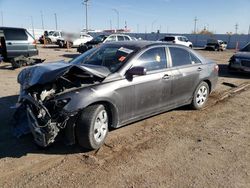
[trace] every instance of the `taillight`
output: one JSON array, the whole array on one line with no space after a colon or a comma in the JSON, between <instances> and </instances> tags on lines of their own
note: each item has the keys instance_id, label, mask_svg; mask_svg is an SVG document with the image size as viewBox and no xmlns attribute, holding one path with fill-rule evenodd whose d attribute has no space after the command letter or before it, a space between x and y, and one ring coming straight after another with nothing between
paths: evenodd
<instances>
[{"instance_id":1,"label":"taillight","mask_svg":"<svg viewBox=\"0 0 250 188\"><path fill-rule=\"evenodd\" d=\"M219 71L219 66L217 65L214 66L214 71L217 72Z\"/></svg>"}]
</instances>

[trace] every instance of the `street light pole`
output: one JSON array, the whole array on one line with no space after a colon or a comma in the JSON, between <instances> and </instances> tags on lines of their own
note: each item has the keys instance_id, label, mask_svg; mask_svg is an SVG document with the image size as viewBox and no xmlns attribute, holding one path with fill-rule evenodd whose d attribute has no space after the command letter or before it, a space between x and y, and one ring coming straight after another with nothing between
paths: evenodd
<instances>
[{"instance_id":1,"label":"street light pole","mask_svg":"<svg viewBox=\"0 0 250 188\"><path fill-rule=\"evenodd\" d=\"M117 15L117 31L119 28L119 11L116 9L112 9Z\"/></svg>"},{"instance_id":2,"label":"street light pole","mask_svg":"<svg viewBox=\"0 0 250 188\"><path fill-rule=\"evenodd\" d=\"M44 12L40 11L41 15L42 27L43 31L44 30L44 26L43 13Z\"/></svg>"},{"instance_id":3,"label":"street light pole","mask_svg":"<svg viewBox=\"0 0 250 188\"><path fill-rule=\"evenodd\" d=\"M3 22L3 11L1 11L1 15L2 27L4 23Z\"/></svg>"},{"instance_id":4,"label":"street light pole","mask_svg":"<svg viewBox=\"0 0 250 188\"><path fill-rule=\"evenodd\" d=\"M196 34L197 30L197 21L198 21L197 17L195 17L194 22L194 34Z\"/></svg>"},{"instance_id":5,"label":"street light pole","mask_svg":"<svg viewBox=\"0 0 250 188\"><path fill-rule=\"evenodd\" d=\"M88 4L89 0L84 0L83 3L85 6L85 19L86 29L85 27L87 33L88 31Z\"/></svg>"},{"instance_id":6,"label":"street light pole","mask_svg":"<svg viewBox=\"0 0 250 188\"><path fill-rule=\"evenodd\" d=\"M58 14L54 13L55 18L55 22L56 30L58 29L57 20L57 15Z\"/></svg>"}]
</instances>

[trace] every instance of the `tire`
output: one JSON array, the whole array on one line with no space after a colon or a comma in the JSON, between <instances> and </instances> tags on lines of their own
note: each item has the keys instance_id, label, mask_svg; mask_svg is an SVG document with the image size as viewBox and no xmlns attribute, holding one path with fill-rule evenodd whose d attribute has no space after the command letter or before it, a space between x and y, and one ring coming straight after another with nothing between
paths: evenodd
<instances>
[{"instance_id":1,"label":"tire","mask_svg":"<svg viewBox=\"0 0 250 188\"><path fill-rule=\"evenodd\" d=\"M192 50L193 46L192 45L189 46Z\"/></svg>"},{"instance_id":2,"label":"tire","mask_svg":"<svg viewBox=\"0 0 250 188\"><path fill-rule=\"evenodd\" d=\"M201 109L205 106L208 99L209 93L209 87L207 83L205 82L201 82L196 89L194 93L191 105L192 108L196 110L200 110Z\"/></svg>"},{"instance_id":3,"label":"tire","mask_svg":"<svg viewBox=\"0 0 250 188\"><path fill-rule=\"evenodd\" d=\"M50 38L46 38L45 41L46 39L46 44L52 44L52 42Z\"/></svg>"},{"instance_id":4,"label":"tire","mask_svg":"<svg viewBox=\"0 0 250 188\"><path fill-rule=\"evenodd\" d=\"M82 111L76 125L76 135L79 145L84 148L94 150L92 149L97 149L101 147L104 143L106 137L108 133L108 129L109 121L108 113L104 106L99 104L95 105L93 105L86 108Z\"/></svg>"}]
</instances>

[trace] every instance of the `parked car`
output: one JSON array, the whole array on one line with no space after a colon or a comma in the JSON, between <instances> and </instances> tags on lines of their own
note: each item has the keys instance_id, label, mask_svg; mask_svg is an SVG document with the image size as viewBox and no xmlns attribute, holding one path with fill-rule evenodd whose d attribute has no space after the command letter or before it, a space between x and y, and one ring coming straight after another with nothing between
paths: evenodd
<instances>
[{"instance_id":1,"label":"parked car","mask_svg":"<svg viewBox=\"0 0 250 188\"><path fill-rule=\"evenodd\" d=\"M206 46L205 44L205 49L208 50L218 51L222 51L226 50L227 46L227 42L225 42L221 40L212 39L208 39L207 42Z\"/></svg>"},{"instance_id":2,"label":"parked car","mask_svg":"<svg viewBox=\"0 0 250 188\"><path fill-rule=\"evenodd\" d=\"M92 49L67 63L61 61L57 62L38 65L22 70L18 77L18 81L21 86L20 96L19 97L17 115L27 112L27 116L29 127L35 139L35 142L40 146L45 147L53 143L59 132L64 131L64 138L68 140L71 144L75 143L75 138L82 147L92 149L96 149L102 146L108 133L109 128L117 128L128 124L166 111L181 106L190 104L195 109L200 109L204 107L208 99L210 93L214 90L218 77L218 64L204 58L189 48L182 46L159 42L139 41L120 42L108 43ZM26 122L23 118L20 122Z\"/></svg>"},{"instance_id":3,"label":"parked car","mask_svg":"<svg viewBox=\"0 0 250 188\"><path fill-rule=\"evenodd\" d=\"M4 27L0 27L0 33L2 33L1 41L1 45L0 46L2 55L5 59L9 59L14 58L21 55L28 57L36 55L38 55L38 52L35 39L33 37L26 29L22 28Z\"/></svg>"},{"instance_id":4,"label":"parked car","mask_svg":"<svg viewBox=\"0 0 250 188\"><path fill-rule=\"evenodd\" d=\"M164 38L159 41L169 42L172 43L186 46L192 48L193 46L192 42L189 41L187 37L183 36L165 36Z\"/></svg>"},{"instance_id":5,"label":"parked car","mask_svg":"<svg viewBox=\"0 0 250 188\"><path fill-rule=\"evenodd\" d=\"M124 34L113 34L109 35L100 35L95 38L92 40L88 42L84 45L80 45L77 50L79 53L83 53L92 48L102 43L105 43L119 41L130 41L134 40L129 36Z\"/></svg>"},{"instance_id":6,"label":"parked car","mask_svg":"<svg viewBox=\"0 0 250 188\"><path fill-rule=\"evenodd\" d=\"M80 38L75 39L73 42L73 47L80 47L78 46L83 45L88 42L92 40L93 38L93 37L87 34L82 34L81 33Z\"/></svg>"},{"instance_id":7,"label":"parked car","mask_svg":"<svg viewBox=\"0 0 250 188\"><path fill-rule=\"evenodd\" d=\"M247 44L247 45L238 52L235 54L230 58L228 67L229 71L238 71L250 73L250 43Z\"/></svg>"}]
</instances>

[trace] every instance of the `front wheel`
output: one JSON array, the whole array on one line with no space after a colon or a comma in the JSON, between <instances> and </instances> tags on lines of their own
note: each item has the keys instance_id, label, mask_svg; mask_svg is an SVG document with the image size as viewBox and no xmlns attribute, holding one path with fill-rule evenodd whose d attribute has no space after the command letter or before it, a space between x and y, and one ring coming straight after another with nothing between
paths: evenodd
<instances>
[{"instance_id":1,"label":"front wheel","mask_svg":"<svg viewBox=\"0 0 250 188\"><path fill-rule=\"evenodd\" d=\"M76 127L76 134L79 145L85 148L90 149L97 149L101 147L104 143L106 137L108 133L108 128L109 120L108 113L104 105L97 104L99 105L93 105L88 107L83 110L77 122Z\"/></svg>"},{"instance_id":2,"label":"front wheel","mask_svg":"<svg viewBox=\"0 0 250 188\"><path fill-rule=\"evenodd\" d=\"M209 93L209 87L207 83L205 82L201 82L198 86L195 91L191 105L192 108L197 110L202 109L205 105L208 99Z\"/></svg>"}]
</instances>

